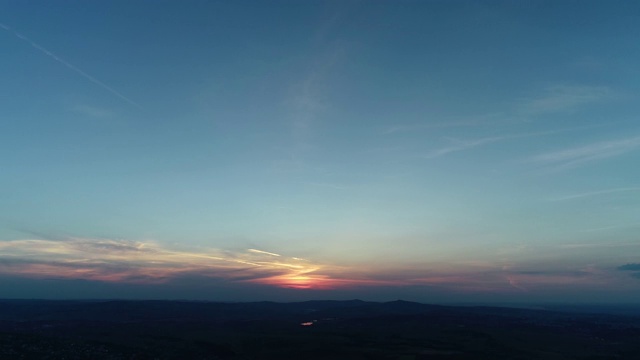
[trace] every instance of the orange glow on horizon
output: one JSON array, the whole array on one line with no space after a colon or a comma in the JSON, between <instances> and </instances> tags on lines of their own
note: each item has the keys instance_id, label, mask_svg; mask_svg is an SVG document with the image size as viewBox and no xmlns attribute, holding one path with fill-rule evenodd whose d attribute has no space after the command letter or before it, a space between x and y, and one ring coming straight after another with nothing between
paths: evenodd
<instances>
[{"instance_id":1,"label":"orange glow on horizon","mask_svg":"<svg viewBox=\"0 0 640 360\"><path fill-rule=\"evenodd\" d=\"M366 286L394 286L403 285L404 283L392 281L350 278L336 278L326 275L312 274L308 272L306 273L288 274L250 280L248 282L274 286L283 288L300 289L331 290L339 288L344 288Z\"/></svg>"},{"instance_id":2,"label":"orange glow on horizon","mask_svg":"<svg viewBox=\"0 0 640 360\"><path fill-rule=\"evenodd\" d=\"M313 275L288 274L284 275L280 275L261 279L253 280L251 282L280 287L284 288L303 289L333 289L338 287L338 283L332 279L322 275Z\"/></svg>"},{"instance_id":3,"label":"orange glow on horizon","mask_svg":"<svg viewBox=\"0 0 640 360\"><path fill-rule=\"evenodd\" d=\"M417 266L386 267L362 265L339 265L327 263L318 263L308 260L255 249L234 252L214 249L198 252L166 248L153 242L143 243L123 240L81 239L74 238L61 241L41 240L13 240L0 242L0 275L42 279L77 279L116 283L161 284L193 276L239 283L250 283L267 286L300 290L356 289L366 287L384 287L425 286L462 293L512 292L532 291L547 286L584 286L596 284L603 286L616 281L622 275L586 269L579 272L533 273L519 272L489 264L466 265L458 269L433 265L428 268Z\"/></svg>"}]
</instances>

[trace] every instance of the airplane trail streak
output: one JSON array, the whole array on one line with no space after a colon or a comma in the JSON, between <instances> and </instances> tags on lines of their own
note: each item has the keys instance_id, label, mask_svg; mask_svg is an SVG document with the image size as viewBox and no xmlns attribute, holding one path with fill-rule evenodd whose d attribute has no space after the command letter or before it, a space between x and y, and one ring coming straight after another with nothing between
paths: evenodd
<instances>
[{"instance_id":1,"label":"airplane trail streak","mask_svg":"<svg viewBox=\"0 0 640 360\"><path fill-rule=\"evenodd\" d=\"M143 107L116 90L92 76L48 50L20 33L12 29L8 26L0 22L0 28L1 28L14 35L18 38L28 43L33 47L63 65L80 75L86 79L108 91L122 100L138 108L143 109Z\"/></svg>"}]
</instances>

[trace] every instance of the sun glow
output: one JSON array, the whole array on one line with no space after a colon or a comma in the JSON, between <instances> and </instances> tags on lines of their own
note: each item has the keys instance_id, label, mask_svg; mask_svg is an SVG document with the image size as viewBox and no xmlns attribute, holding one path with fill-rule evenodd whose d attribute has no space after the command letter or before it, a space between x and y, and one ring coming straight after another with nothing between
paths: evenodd
<instances>
[{"instance_id":1,"label":"sun glow","mask_svg":"<svg viewBox=\"0 0 640 360\"><path fill-rule=\"evenodd\" d=\"M147 283L160 283L184 276L195 276L217 277L239 282L248 282L285 288L300 289L331 289L355 284L353 280L335 278L332 274L342 274L347 270L333 265L313 263L309 260L296 258L256 249L233 252L216 249L197 252L165 248L159 244L119 240L70 238L62 241L38 240L17 240L0 242L0 274L12 274L35 278L50 278L79 279L112 282Z\"/></svg>"},{"instance_id":2,"label":"sun glow","mask_svg":"<svg viewBox=\"0 0 640 360\"><path fill-rule=\"evenodd\" d=\"M354 289L364 287L429 286L451 291L470 292L530 291L544 285L560 285L609 284L616 276L585 269L579 272L529 273L502 267L498 268L489 263L468 265L463 269L379 268L372 268L322 263L254 249L235 251L216 249L193 251L168 248L156 243L119 240L71 238L64 240L20 240L0 241L0 276L12 275L38 279L75 279L119 283L161 284L189 277L221 279L228 282L247 283L304 291L310 290Z\"/></svg>"},{"instance_id":3,"label":"sun glow","mask_svg":"<svg viewBox=\"0 0 640 360\"><path fill-rule=\"evenodd\" d=\"M341 286L339 280L335 280L323 275L301 274L285 274L256 280L254 282L271 285L284 288L303 289L333 289Z\"/></svg>"}]
</instances>

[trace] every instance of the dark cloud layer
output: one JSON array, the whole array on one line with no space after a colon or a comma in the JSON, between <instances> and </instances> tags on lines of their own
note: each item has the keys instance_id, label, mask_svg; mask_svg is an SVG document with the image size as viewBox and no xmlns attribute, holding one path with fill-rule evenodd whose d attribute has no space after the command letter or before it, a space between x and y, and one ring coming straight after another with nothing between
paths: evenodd
<instances>
[{"instance_id":1,"label":"dark cloud layer","mask_svg":"<svg viewBox=\"0 0 640 360\"><path fill-rule=\"evenodd\" d=\"M640 263L629 263L618 267L617 269L623 271L640 271Z\"/></svg>"}]
</instances>

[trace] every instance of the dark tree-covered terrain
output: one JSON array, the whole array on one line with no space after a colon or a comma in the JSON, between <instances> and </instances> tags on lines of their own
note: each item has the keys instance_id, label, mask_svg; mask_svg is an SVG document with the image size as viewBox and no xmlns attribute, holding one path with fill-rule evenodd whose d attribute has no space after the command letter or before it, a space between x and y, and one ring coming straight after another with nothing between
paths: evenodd
<instances>
[{"instance_id":1,"label":"dark tree-covered terrain","mask_svg":"<svg viewBox=\"0 0 640 360\"><path fill-rule=\"evenodd\" d=\"M224 303L177 301L52 301L6 300L0 302L0 358L5 359L371 359L425 360L432 359L640 359L640 317L633 315L616 315L592 312L537 310L491 307L459 307L430 305L401 301L382 303L358 301L316 301L293 303L256 302L252 303Z\"/></svg>"}]
</instances>

